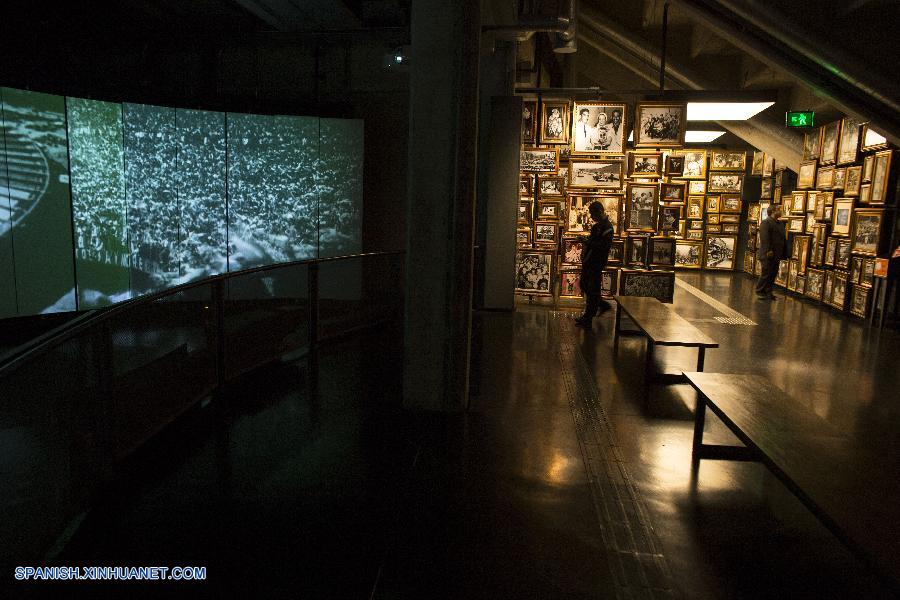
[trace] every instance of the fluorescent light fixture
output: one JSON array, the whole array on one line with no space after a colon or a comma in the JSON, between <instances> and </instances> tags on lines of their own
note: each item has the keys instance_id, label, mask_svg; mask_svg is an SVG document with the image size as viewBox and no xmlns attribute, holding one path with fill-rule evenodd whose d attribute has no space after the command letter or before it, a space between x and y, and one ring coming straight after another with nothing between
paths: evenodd
<instances>
[{"instance_id":1,"label":"fluorescent light fixture","mask_svg":"<svg viewBox=\"0 0 900 600\"><path fill-rule=\"evenodd\" d=\"M689 130L687 129L685 136L685 143L708 143L713 141L724 135L724 131Z\"/></svg>"},{"instance_id":2,"label":"fluorescent light fixture","mask_svg":"<svg viewBox=\"0 0 900 600\"><path fill-rule=\"evenodd\" d=\"M714 121L747 120L774 104L774 102L687 102L687 121Z\"/></svg>"}]
</instances>

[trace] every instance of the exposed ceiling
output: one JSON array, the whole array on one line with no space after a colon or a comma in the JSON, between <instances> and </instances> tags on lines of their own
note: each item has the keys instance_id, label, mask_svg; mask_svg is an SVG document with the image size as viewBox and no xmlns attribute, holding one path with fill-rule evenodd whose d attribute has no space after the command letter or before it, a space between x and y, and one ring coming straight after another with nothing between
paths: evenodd
<instances>
[{"instance_id":1,"label":"exposed ceiling","mask_svg":"<svg viewBox=\"0 0 900 600\"><path fill-rule=\"evenodd\" d=\"M578 0L578 52L562 58L547 51L551 59L564 63L565 87L597 87L607 90L658 89L664 8L668 4L666 44L666 88L691 90L774 91L776 104L749 121L717 123L732 134L725 141L741 140L766 152L794 170L799 167L802 134L785 128L783 122L785 110L815 110L819 124L853 113L881 126L896 143L892 128L900 123L899 46L891 42L896 24L900 22L900 4L894 0L790 0L585 0ZM539 3L535 7L544 17L559 9L560 1ZM557 79L552 85L564 85Z\"/></svg>"}]
</instances>

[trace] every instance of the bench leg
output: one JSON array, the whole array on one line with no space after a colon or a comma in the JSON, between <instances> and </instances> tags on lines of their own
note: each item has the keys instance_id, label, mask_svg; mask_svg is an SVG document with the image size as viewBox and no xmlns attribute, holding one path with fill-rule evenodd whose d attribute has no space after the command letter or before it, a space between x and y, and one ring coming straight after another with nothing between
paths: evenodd
<instances>
[{"instance_id":1,"label":"bench leg","mask_svg":"<svg viewBox=\"0 0 900 600\"><path fill-rule=\"evenodd\" d=\"M706 399L704 395L698 391L697 394L697 402L695 412L694 432L692 450L692 462L695 466L699 463L701 451L705 422L706 404Z\"/></svg>"},{"instance_id":2,"label":"bench leg","mask_svg":"<svg viewBox=\"0 0 900 600\"><path fill-rule=\"evenodd\" d=\"M615 322L614 327L614 353L617 352L619 340L620 332L621 314L621 310L620 306L618 302L616 302Z\"/></svg>"},{"instance_id":3,"label":"bench leg","mask_svg":"<svg viewBox=\"0 0 900 600\"><path fill-rule=\"evenodd\" d=\"M701 373L704 369L705 355L705 347L701 346L698 348L698 352L697 371Z\"/></svg>"}]
</instances>

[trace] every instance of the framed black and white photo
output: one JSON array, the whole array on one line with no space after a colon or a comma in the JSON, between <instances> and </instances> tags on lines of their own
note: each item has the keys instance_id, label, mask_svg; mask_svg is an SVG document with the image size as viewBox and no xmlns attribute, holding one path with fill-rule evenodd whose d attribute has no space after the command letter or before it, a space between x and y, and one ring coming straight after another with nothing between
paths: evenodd
<instances>
[{"instance_id":1,"label":"framed black and white photo","mask_svg":"<svg viewBox=\"0 0 900 600\"><path fill-rule=\"evenodd\" d=\"M626 229L630 231L655 231L657 209L659 202L659 188L653 184L636 184L628 184L626 196Z\"/></svg>"},{"instance_id":2,"label":"framed black and white photo","mask_svg":"<svg viewBox=\"0 0 900 600\"><path fill-rule=\"evenodd\" d=\"M581 298L582 294L580 284L581 273L580 270L560 270L560 298Z\"/></svg>"},{"instance_id":3,"label":"framed black and white photo","mask_svg":"<svg viewBox=\"0 0 900 600\"><path fill-rule=\"evenodd\" d=\"M673 154L669 154L666 158L665 174L670 177L682 177L684 170L684 157Z\"/></svg>"},{"instance_id":4,"label":"framed black and white photo","mask_svg":"<svg viewBox=\"0 0 900 600\"><path fill-rule=\"evenodd\" d=\"M733 151L721 151L713 150L711 153L710 163L709 167L710 171L737 171L744 172L746 168L746 153L742 151L741 152Z\"/></svg>"},{"instance_id":5,"label":"framed black and white photo","mask_svg":"<svg viewBox=\"0 0 900 600\"><path fill-rule=\"evenodd\" d=\"M713 193L717 192L734 193L741 194L743 185L743 174L731 173L710 173L708 191Z\"/></svg>"},{"instance_id":6,"label":"framed black and white photo","mask_svg":"<svg viewBox=\"0 0 900 600\"><path fill-rule=\"evenodd\" d=\"M673 153L684 158L684 169L682 178L687 179L706 179L707 167L707 150L678 150Z\"/></svg>"},{"instance_id":7,"label":"framed black and white photo","mask_svg":"<svg viewBox=\"0 0 900 600\"><path fill-rule=\"evenodd\" d=\"M539 195L541 198L548 197L559 197L564 194L565 186L565 182L563 178L558 176L543 176L538 178Z\"/></svg>"},{"instance_id":8,"label":"framed black and white photo","mask_svg":"<svg viewBox=\"0 0 900 600\"><path fill-rule=\"evenodd\" d=\"M538 205L538 219L547 220L557 220L561 218L561 201L541 201Z\"/></svg>"},{"instance_id":9,"label":"framed black and white photo","mask_svg":"<svg viewBox=\"0 0 900 600\"><path fill-rule=\"evenodd\" d=\"M850 197L859 196L860 192L862 166L856 165L847 168L844 189L844 195Z\"/></svg>"},{"instance_id":10,"label":"framed black and white photo","mask_svg":"<svg viewBox=\"0 0 900 600\"><path fill-rule=\"evenodd\" d=\"M555 148L548 149L542 148L540 149L529 149L520 151L520 157L521 171L535 173L556 173L558 169L558 150Z\"/></svg>"},{"instance_id":11,"label":"framed black and white photo","mask_svg":"<svg viewBox=\"0 0 900 600\"><path fill-rule=\"evenodd\" d=\"M541 144L564 144L568 143L569 124L569 101L542 101L540 137Z\"/></svg>"},{"instance_id":12,"label":"framed black and white photo","mask_svg":"<svg viewBox=\"0 0 900 600\"><path fill-rule=\"evenodd\" d=\"M520 179L519 195L521 196L528 197L532 195L532 185L533 177L529 176L521 176Z\"/></svg>"},{"instance_id":13,"label":"framed black and white photo","mask_svg":"<svg viewBox=\"0 0 900 600\"><path fill-rule=\"evenodd\" d=\"M676 240L672 238L660 237L650 238L650 243L648 256L648 260L651 266L673 267L675 263L675 250Z\"/></svg>"},{"instance_id":14,"label":"framed black and white photo","mask_svg":"<svg viewBox=\"0 0 900 600\"><path fill-rule=\"evenodd\" d=\"M684 240L676 242L675 249L674 264L675 268L694 269L700 269L703 256L703 243L689 240Z\"/></svg>"},{"instance_id":15,"label":"framed black and white photo","mask_svg":"<svg viewBox=\"0 0 900 600\"><path fill-rule=\"evenodd\" d=\"M875 156L872 176L872 186L871 197L869 201L872 204L884 204L888 199L888 185L893 151L888 150L879 152Z\"/></svg>"},{"instance_id":16,"label":"framed black and white photo","mask_svg":"<svg viewBox=\"0 0 900 600\"><path fill-rule=\"evenodd\" d=\"M761 178L761 184L760 199L769 199L773 198L773 178Z\"/></svg>"},{"instance_id":17,"label":"framed black and white photo","mask_svg":"<svg viewBox=\"0 0 900 600\"><path fill-rule=\"evenodd\" d=\"M810 189L814 187L816 182L817 163L817 159L811 159L809 160L801 161L798 174L797 185L797 189Z\"/></svg>"},{"instance_id":18,"label":"framed black and white photo","mask_svg":"<svg viewBox=\"0 0 900 600\"><path fill-rule=\"evenodd\" d=\"M686 124L686 104L652 103L638 103L636 110L634 143L636 148L647 147L661 148L666 147L679 147L684 145L684 140Z\"/></svg>"},{"instance_id":19,"label":"framed black and white photo","mask_svg":"<svg viewBox=\"0 0 900 600\"><path fill-rule=\"evenodd\" d=\"M751 170L751 175L758 176L763 176L763 166L765 159L765 152L761 151L753 151L753 160Z\"/></svg>"},{"instance_id":20,"label":"framed black and white photo","mask_svg":"<svg viewBox=\"0 0 900 600\"><path fill-rule=\"evenodd\" d=\"M517 224L526 225L530 225L532 217L532 204L530 200L521 200L518 202L517 217Z\"/></svg>"},{"instance_id":21,"label":"framed black and white photo","mask_svg":"<svg viewBox=\"0 0 900 600\"><path fill-rule=\"evenodd\" d=\"M522 248L530 248L532 244L532 232L530 228L518 228L516 234L516 239L517 247Z\"/></svg>"},{"instance_id":22,"label":"framed black and white photo","mask_svg":"<svg viewBox=\"0 0 900 600\"><path fill-rule=\"evenodd\" d=\"M822 138L822 128L818 128L804 134L802 160L809 160L819 158L820 154Z\"/></svg>"},{"instance_id":23,"label":"framed black and white photo","mask_svg":"<svg viewBox=\"0 0 900 600\"><path fill-rule=\"evenodd\" d=\"M631 236L625 239L625 263L630 266L645 267L647 259L648 236Z\"/></svg>"},{"instance_id":24,"label":"framed black and white photo","mask_svg":"<svg viewBox=\"0 0 900 600\"><path fill-rule=\"evenodd\" d=\"M860 139L860 129L862 121L853 117L849 116L842 119L840 123L840 130L837 159L837 165L850 164L856 162L858 155L858 151Z\"/></svg>"},{"instance_id":25,"label":"framed black and white photo","mask_svg":"<svg viewBox=\"0 0 900 600\"><path fill-rule=\"evenodd\" d=\"M723 194L721 197L720 212L725 213L735 213L740 214L742 209L742 203L740 195L730 194Z\"/></svg>"},{"instance_id":26,"label":"framed black and white photo","mask_svg":"<svg viewBox=\"0 0 900 600\"><path fill-rule=\"evenodd\" d=\"M564 236L562 239L562 265L581 265L581 258L584 242L586 238L583 236Z\"/></svg>"},{"instance_id":27,"label":"framed black and white photo","mask_svg":"<svg viewBox=\"0 0 900 600\"><path fill-rule=\"evenodd\" d=\"M535 100L525 100L523 104L522 123L522 140L523 144L531 144L535 142L537 103Z\"/></svg>"},{"instance_id":28,"label":"framed black and white photo","mask_svg":"<svg viewBox=\"0 0 900 600\"><path fill-rule=\"evenodd\" d=\"M702 195L706 193L706 180L692 180L688 182L688 195Z\"/></svg>"},{"instance_id":29,"label":"framed black and white photo","mask_svg":"<svg viewBox=\"0 0 900 600\"><path fill-rule=\"evenodd\" d=\"M658 178L662 176L662 153L646 153L628 152L628 175L633 178Z\"/></svg>"},{"instance_id":30,"label":"framed black and white photo","mask_svg":"<svg viewBox=\"0 0 900 600\"><path fill-rule=\"evenodd\" d=\"M674 204L684 204L685 200L685 183L661 183L661 201L665 203Z\"/></svg>"},{"instance_id":31,"label":"framed black and white photo","mask_svg":"<svg viewBox=\"0 0 900 600\"><path fill-rule=\"evenodd\" d=\"M689 196L687 204L687 218L692 219L702 219L704 212L704 196Z\"/></svg>"},{"instance_id":32,"label":"framed black and white photo","mask_svg":"<svg viewBox=\"0 0 900 600\"><path fill-rule=\"evenodd\" d=\"M622 269L620 277L619 295L628 296L655 297L662 302L669 303L673 301L675 281L675 271L645 271Z\"/></svg>"},{"instance_id":33,"label":"framed black and white photo","mask_svg":"<svg viewBox=\"0 0 900 600\"><path fill-rule=\"evenodd\" d=\"M847 198L839 198L834 201L834 207L832 231L832 235L849 235L853 208L853 199Z\"/></svg>"},{"instance_id":34,"label":"framed black and white photo","mask_svg":"<svg viewBox=\"0 0 900 600\"><path fill-rule=\"evenodd\" d=\"M681 225L682 215L682 206L663 206L660 210L659 228L661 231L670 232L679 230Z\"/></svg>"},{"instance_id":35,"label":"framed black and white photo","mask_svg":"<svg viewBox=\"0 0 900 600\"><path fill-rule=\"evenodd\" d=\"M602 272L601 285L601 295L608 297L610 297L618 293L619 269L613 268L615 269L606 269Z\"/></svg>"},{"instance_id":36,"label":"framed black and white photo","mask_svg":"<svg viewBox=\"0 0 900 600\"><path fill-rule=\"evenodd\" d=\"M625 152L628 133L625 104L595 103L575 102L573 110L571 137L574 154L616 153L621 155Z\"/></svg>"},{"instance_id":37,"label":"framed black and white photo","mask_svg":"<svg viewBox=\"0 0 900 600\"><path fill-rule=\"evenodd\" d=\"M822 127L822 145L820 157L820 163L824 165L834 164L837 159L837 153L839 138L840 121L835 121Z\"/></svg>"},{"instance_id":38,"label":"framed black and white photo","mask_svg":"<svg viewBox=\"0 0 900 600\"><path fill-rule=\"evenodd\" d=\"M559 225L556 223L552 223L536 221L534 225L534 244L540 246L557 246L559 235Z\"/></svg>"},{"instance_id":39,"label":"framed black and white photo","mask_svg":"<svg viewBox=\"0 0 900 600\"><path fill-rule=\"evenodd\" d=\"M516 255L516 271L515 292L531 295L552 295L552 288L554 256L552 252L534 252L518 251Z\"/></svg>"},{"instance_id":40,"label":"framed black and white photo","mask_svg":"<svg viewBox=\"0 0 900 600\"><path fill-rule=\"evenodd\" d=\"M568 188L577 189L589 189L596 188L608 190L620 190L623 184L624 174L623 161L618 159L597 159L575 158L570 163Z\"/></svg>"},{"instance_id":41,"label":"framed black and white photo","mask_svg":"<svg viewBox=\"0 0 900 600\"><path fill-rule=\"evenodd\" d=\"M882 231L884 222L884 209L858 209L854 211L852 227L850 236L852 253L867 256L876 256L881 248Z\"/></svg>"},{"instance_id":42,"label":"framed black and white photo","mask_svg":"<svg viewBox=\"0 0 900 600\"><path fill-rule=\"evenodd\" d=\"M737 247L737 235L713 234L707 236L705 258L705 267L712 269L722 269L733 270L734 268L736 245Z\"/></svg>"}]
</instances>

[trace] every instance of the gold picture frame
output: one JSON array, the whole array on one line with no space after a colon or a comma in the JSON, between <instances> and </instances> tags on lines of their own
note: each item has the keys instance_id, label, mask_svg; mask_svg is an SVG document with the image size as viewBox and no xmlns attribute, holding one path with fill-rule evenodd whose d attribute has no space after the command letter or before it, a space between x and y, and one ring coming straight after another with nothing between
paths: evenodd
<instances>
[{"instance_id":1,"label":"gold picture frame","mask_svg":"<svg viewBox=\"0 0 900 600\"><path fill-rule=\"evenodd\" d=\"M627 120L627 106L622 103L588 102L575 102L572 111L570 140L573 155L594 154L624 154L626 150L626 142L629 130Z\"/></svg>"},{"instance_id":2,"label":"gold picture frame","mask_svg":"<svg viewBox=\"0 0 900 600\"><path fill-rule=\"evenodd\" d=\"M683 146L686 128L686 103L639 102L636 107L635 115L634 138L635 148L673 148Z\"/></svg>"},{"instance_id":3,"label":"gold picture frame","mask_svg":"<svg viewBox=\"0 0 900 600\"><path fill-rule=\"evenodd\" d=\"M709 171L733 171L742 172L746 171L746 152L742 151L711 150L710 156Z\"/></svg>"},{"instance_id":4,"label":"gold picture frame","mask_svg":"<svg viewBox=\"0 0 900 600\"><path fill-rule=\"evenodd\" d=\"M546 144L567 144L569 140L569 114L570 106L568 101L562 100L545 100L541 102L541 116L540 139L541 143Z\"/></svg>"}]
</instances>

